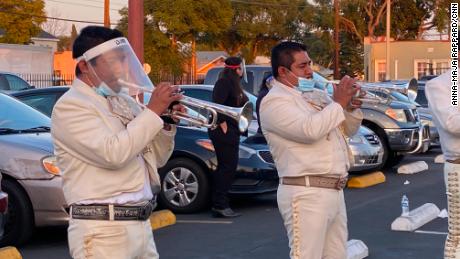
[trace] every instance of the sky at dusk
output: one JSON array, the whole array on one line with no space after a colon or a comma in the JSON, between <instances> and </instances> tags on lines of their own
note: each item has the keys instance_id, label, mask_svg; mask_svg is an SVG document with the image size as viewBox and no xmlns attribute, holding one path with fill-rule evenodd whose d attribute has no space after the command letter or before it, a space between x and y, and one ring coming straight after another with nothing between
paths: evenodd
<instances>
[{"instance_id":1,"label":"sky at dusk","mask_svg":"<svg viewBox=\"0 0 460 259\"><path fill-rule=\"evenodd\" d=\"M45 0L45 9L47 17L53 17L69 19L86 21L103 22L104 7L104 0ZM110 14L111 24L116 24L120 17L118 10L128 5L128 0L110 0ZM66 34L70 34L72 22L60 21L65 27ZM75 25L78 31L89 24L74 22Z\"/></svg>"}]
</instances>

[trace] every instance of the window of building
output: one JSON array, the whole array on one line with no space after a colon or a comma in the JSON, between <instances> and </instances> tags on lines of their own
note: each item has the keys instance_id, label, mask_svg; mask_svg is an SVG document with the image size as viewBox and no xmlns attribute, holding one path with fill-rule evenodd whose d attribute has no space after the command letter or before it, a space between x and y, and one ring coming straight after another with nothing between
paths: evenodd
<instances>
[{"instance_id":1,"label":"window of building","mask_svg":"<svg viewBox=\"0 0 460 259\"><path fill-rule=\"evenodd\" d=\"M375 73L375 81L384 81L386 78L386 61L384 60L376 60L375 63L375 68L376 66Z\"/></svg>"},{"instance_id":2,"label":"window of building","mask_svg":"<svg viewBox=\"0 0 460 259\"><path fill-rule=\"evenodd\" d=\"M415 60L414 63L414 78L415 76L418 80L419 79L423 76L433 74L431 73L432 67L432 65L429 60L425 59L421 59L419 60Z\"/></svg>"},{"instance_id":3,"label":"window of building","mask_svg":"<svg viewBox=\"0 0 460 259\"><path fill-rule=\"evenodd\" d=\"M438 60L434 60L432 61L433 65L433 74L438 75L443 74L441 73L447 72L447 71L450 67L450 61L447 59L440 59Z\"/></svg>"}]
</instances>

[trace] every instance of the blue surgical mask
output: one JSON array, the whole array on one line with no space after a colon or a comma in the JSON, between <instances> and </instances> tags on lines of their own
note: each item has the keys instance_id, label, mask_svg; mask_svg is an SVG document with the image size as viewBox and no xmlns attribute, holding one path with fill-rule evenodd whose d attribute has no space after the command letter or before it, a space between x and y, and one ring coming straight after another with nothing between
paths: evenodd
<instances>
[{"instance_id":1,"label":"blue surgical mask","mask_svg":"<svg viewBox=\"0 0 460 259\"><path fill-rule=\"evenodd\" d=\"M315 86L315 81L311 79L303 78L305 77L300 77L296 75L290 70L289 70L291 74L298 78L298 84L296 88L298 91L303 92L310 92L314 90Z\"/></svg>"},{"instance_id":2,"label":"blue surgical mask","mask_svg":"<svg viewBox=\"0 0 460 259\"><path fill-rule=\"evenodd\" d=\"M298 84L297 89L302 92L309 92L314 90L315 86L315 81L311 79L307 79L302 77L298 77Z\"/></svg>"},{"instance_id":3,"label":"blue surgical mask","mask_svg":"<svg viewBox=\"0 0 460 259\"><path fill-rule=\"evenodd\" d=\"M118 95L112 89L103 82L101 82L99 86L95 88L96 93L104 97L111 96L113 96Z\"/></svg>"}]
</instances>

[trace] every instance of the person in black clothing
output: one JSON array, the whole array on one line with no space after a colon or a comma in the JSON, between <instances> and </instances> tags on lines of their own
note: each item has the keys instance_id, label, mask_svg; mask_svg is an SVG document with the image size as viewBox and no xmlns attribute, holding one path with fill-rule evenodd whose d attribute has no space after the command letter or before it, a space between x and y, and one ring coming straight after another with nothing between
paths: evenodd
<instances>
[{"instance_id":1,"label":"person in black clothing","mask_svg":"<svg viewBox=\"0 0 460 259\"><path fill-rule=\"evenodd\" d=\"M259 111L262 100L267 94L271 88L270 84L273 79L272 75L269 75L263 79L262 83L261 83L256 102L256 111L258 126L257 132L253 135L247 138L246 137L245 143L256 144L267 144L267 142L263 134L261 126L260 121Z\"/></svg>"},{"instance_id":2,"label":"person in black clothing","mask_svg":"<svg viewBox=\"0 0 460 259\"><path fill-rule=\"evenodd\" d=\"M217 128L208 130L209 136L214 146L218 163L217 169L213 174L213 183L212 208L213 216L218 217L237 217L242 215L235 212L230 208L227 194L231 186L237 169L240 137L241 134L238 128L238 123L233 119L220 113L217 120L218 124ZM232 107L241 107L248 101L248 97L244 93L240 81L243 74L242 65L242 59L235 57L230 57L225 60L225 67L222 72L221 77L216 83L213 90L213 102Z\"/></svg>"},{"instance_id":3,"label":"person in black clothing","mask_svg":"<svg viewBox=\"0 0 460 259\"><path fill-rule=\"evenodd\" d=\"M265 77L262 82L259 91L258 96L256 102L256 110L258 125L259 126L257 132L257 134L262 134L262 130L260 122L260 118L259 114L260 104L262 100L268 93L271 87L269 87L271 79L272 81L273 79L272 75L268 75L270 76Z\"/></svg>"}]
</instances>

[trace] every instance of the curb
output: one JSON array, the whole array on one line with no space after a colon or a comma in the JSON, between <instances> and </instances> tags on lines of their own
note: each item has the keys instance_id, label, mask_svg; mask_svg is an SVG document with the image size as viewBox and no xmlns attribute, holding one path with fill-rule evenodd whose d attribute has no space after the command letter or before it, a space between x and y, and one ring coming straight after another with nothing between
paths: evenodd
<instances>
[{"instance_id":1,"label":"curb","mask_svg":"<svg viewBox=\"0 0 460 259\"><path fill-rule=\"evenodd\" d=\"M364 188L382 183L383 183L387 180L386 179L385 175L380 171L376 171L371 173L360 176L355 176L350 178L347 185L350 188Z\"/></svg>"},{"instance_id":2,"label":"curb","mask_svg":"<svg viewBox=\"0 0 460 259\"><path fill-rule=\"evenodd\" d=\"M409 212L409 216L401 216L397 218L392 222L391 226L391 230L398 231L413 231L424 225L429 222L437 218L440 212L439 208L435 204L431 203L425 203L425 204Z\"/></svg>"},{"instance_id":3,"label":"curb","mask_svg":"<svg viewBox=\"0 0 460 259\"><path fill-rule=\"evenodd\" d=\"M416 161L418 162L414 162L403 165L398 168L397 171L398 174L413 174L418 173L429 169L428 164L424 161Z\"/></svg>"},{"instance_id":4,"label":"curb","mask_svg":"<svg viewBox=\"0 0 460 259\"><path fill-rule=\"evenodd\" d=\"M169 210L162 210L158 211L154 211L150 217L150 222L152 230L156 230L176 223L176 216Z\"/></svg>"},{"instance_id":5,"label":"curb","mask_svg":"<svg viewBox=\"0 0 460 259\"><path fill-rule=\"evenodd\" d=\"M443 155L444 154L439 154L441 155L437 155L434 160L434 163L445 163L445 159Z\"/></svg>"},{"instance_id":6,"label":"curb","mask_svg":"<svg viewBox=\"0 0 460 259\"><path fill-rule=\"evenodd\" d=\"M369 256L369 251L368 247L364 244L364 242L360 240L352 239L347 242L347 259L361 259L365 258Z\"/></svg>"},{"instance_id":7,"label":"curb","mask_svg":"<svg viewBox=\"0 0 460 259\"><path fill-rule=\"evenodd\" d=\"M20 253L19 252L16 247L9 246L7 247L0 248L0 259L22 259L22 257Z\"/></svg>"}]
</instances>

